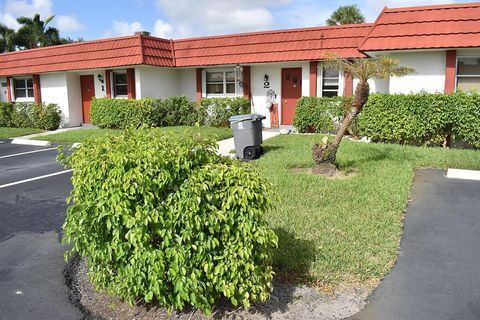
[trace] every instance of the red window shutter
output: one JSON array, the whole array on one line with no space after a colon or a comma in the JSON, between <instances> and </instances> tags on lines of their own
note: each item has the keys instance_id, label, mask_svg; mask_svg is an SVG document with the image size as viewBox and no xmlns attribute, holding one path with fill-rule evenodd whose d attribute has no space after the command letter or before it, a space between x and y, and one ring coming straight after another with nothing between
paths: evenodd
<instances>
[{"instance_id":1,"label":"red window shutter","mask_svg":"<svg viewBox=\"0 0 480 320\"><path fill-rule=\"evenodd\" d=\"M127 87L128 99L136 99L135 77L135 69L133 68L128 68L127 71Z\"/></svg>"},{"instance_id":2,"label":"red window shutter","mask_svg":"<svg viewBox=\"0 0 480 320\"><path fill-rule=\"evenodd\" d=\"M248 99L250 100L252 96L251 93L251 70L250 66L244 66L243 69L243 96Z\"/></svg>"},{"instance_id":3,"label":"red window shutter","mask_svg":"<svg viewBox=\"0 0 480 320\"><path fill-rule=\"evenodd\" d=\"M456 64L457 54L456 50L448 50L446 54L446 62L445 83L445 93L452 93L455 91L456 79Z\"/></svg>"},{"instance_id":4,"label":"red window shutter","mask_svg":"<svg viewBox=\"0 0 480 320\"><path fill-rule=\"evenodd\" d=\"M343 95L349 97L353 95L353 79L350 73L346 72L344 74L344 91Z\"/></svg>"},{"instance_id":5,"label":"red window shutter","mask_svg":"<svg viewBox=\"0 0 480 320\"><path fill-rule=\"evenodd\" d=\"M111 70L105 70L105 78L106 96L107 98L111 98L112 94L111 93Z\"/></svg>"},{"instance_id":6,"label":"red window shutter","mask_svg":"<svg viewBox=\"0 0 480 320\"><path fill-rule=\"evenodd\" d=\"M195 98L197 103L200 103L200 101L202 97L202 69L198 68L197 70L196 68L196 98Z\"/></svg>"},{"instance_id":7,"label":"red window shutter","mask_svg":"<svg viewBox=\"0 0 480 320\"><path fill-rule=\"evenodd\" d=\"M13 101L12 97L12 93L11 82L12 78L11 77L7 77L7 96L8 102L12 102Z\"/></svg>"},{"instance_id":8,"label":"red window shutter","mask_svg":"<svg viewBox=\"0 0 480 320\"><path fill-rule=\"evenodd\" d=\"M319 64L315 61L311 61L310 64L310 74L309 78L310 82L309 95L312 97L316 97L317 95L317 64Z\"/></svg>"},{"instance_id":9,"label":"red window shutter","mask_svg":"<svg viewBox=\"0 0 480 320\"><path fill-rule=\"evenodd\" d=\"M41 92L40 79L40 75L37 74L32 76L33 80L34 100L35 104L40 104L42 103Z\"/></svg>"}]
</instances>

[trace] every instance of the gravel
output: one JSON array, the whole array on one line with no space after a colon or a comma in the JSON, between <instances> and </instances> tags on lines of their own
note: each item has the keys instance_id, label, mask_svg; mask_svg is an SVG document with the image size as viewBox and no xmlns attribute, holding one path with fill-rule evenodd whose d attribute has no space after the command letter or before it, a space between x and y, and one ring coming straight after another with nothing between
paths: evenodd
<instances>
[{"instance_id":1,"label":"gravel","mask_svg":"<svg viewBox=\"0 0 480 320\"><path fill-rule=\"evenodd\" d=\"M199 311L187 310L182 313L169 314L167 310L158 305L150 304L142 304L131 306L117 298L109 296L102 292L98 292L90 282L87 273L87 267L85 261L75 256L67 266L65 274L70 291L70 299L83 313L86 319L126 320L136 319L140 320L167 319L255 319L296 319L327 320L342 319L354 314L363 308L370 290L366 288L349 288L339 289L332 295L328 295L317 290L303 285L295 285L274 281L274 289L270 299L264 303L253 303L251 309L235 308L226 301L220 301L215 307L212 317L206 316Z\"/></svg>"}]
</instances>

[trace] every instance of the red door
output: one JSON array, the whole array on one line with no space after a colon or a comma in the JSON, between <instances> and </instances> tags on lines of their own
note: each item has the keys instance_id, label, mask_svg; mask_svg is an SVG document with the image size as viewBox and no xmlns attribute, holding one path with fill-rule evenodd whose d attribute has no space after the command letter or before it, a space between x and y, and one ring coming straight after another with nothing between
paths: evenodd
<instances>
[{"instance_id":1,"label":"red door","mask_svg":"<svg viewBox=\"0 0 480 320\"><path fill-rule=\"evenodd\" d=\"M92 75L86 75L84 76L80 76L81 86L82 104L83 118L83 122L86 123L90 123L90 107L92 98L95 97L94 76Z\"/></svg>"},{"instance_id":2,"label":"red door","mask_svg":"<svg viewBox=\"0 0 480 320\"><path fill-rule=\"evenodd\" d=\"M302 68L286 68L282 70L282 94L281 108L282 112L281 117L282 121L280 122L284 125L292 125L295 112L296 105L298 101L302 95Z\"/></svg>"}]
</instances>

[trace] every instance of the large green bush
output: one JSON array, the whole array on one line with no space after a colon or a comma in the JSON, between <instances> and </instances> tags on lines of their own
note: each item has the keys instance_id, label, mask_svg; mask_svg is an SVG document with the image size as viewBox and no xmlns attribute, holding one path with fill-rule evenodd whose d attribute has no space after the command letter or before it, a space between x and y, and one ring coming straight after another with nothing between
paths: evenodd
<instances>
[{"instance_id":1,"label":"large green bush","mask_svg":"<svg viewBox=\"0 0 480 320\"><path fill-rule=\"evenodd\" d=\"M307 132L328 133L336 130L343 119L345 113L351 109L352 97L302 97L297 104L293 124L299 132Z\"/></svg>"},{"instance_id":2,"label":"large green bush","mask_svg":"<svg viewBox=\"0 0 480 320\"><path fill-rule=\"evenodd\" d=\"M447 121L447 127L451 129L454 136L457 140L464 141L480 149L480 93L473 93L457 92L449 97L449 103L448 114L446 115Z\"/></svg>"},{"instance_id":3,"label":"large green bush","mask_svg":"<svg viewBox=\"0 0 480 320\"><path fill-rule=\"evenodd\" d=\"M65 241L73 241L73 250L88 259L90 276L95 286L133 302L143 298L146 302L156 300L162 305L180 310L190 305L207 313L222 295L234 304L249 305L250 301L265 300L269 296L273 274L271 265L272 251L278 240L265 221L265 212L270 206L270 187L250 165L217 156L217 142L186 133L183 138L177 139L153 129L141 129L127 131L118 136L110 136L82 143L65 162L73 169L73 190L70 197L64 229Z\"/></svg>"},{"instance_id":4,"label":"large green bush","mask_svg":"<svg viewBox=\"0 0 480 320\"><path fill-rule=\"evenodd\" d=\"M43 104L39 105L32 103L0 103L0 126L7 127L17 127L21 128L26 127L37 128L47 130L55 130L60 126L61 118L61 112L56 104Z\"/></svg>"},{"instance_id":5,"label":"large green bush","mask_svg":"<svg viewBox=\"0 0 480 320\"><path fill-rule=\"evenodd\" d=\"M203 98L200 103L201 107L200 113L201 121L204 124L208 126L223 127L229 127L229 118L232 116L242 114L247 114L251 113L251 105L250 101L246 98L242 97L237 97L233 98Z\"/></svg>"},{"instance_id":6,"label":"large green bush","mask_svg":"<svg viewBox=\"0 0 480 320\"><path fill-rule=\"evenodd\" d=\"M179 97L174 97L166 98L162 100L158 99L154 99L155 105L154 111L155 123L156 125L161 127L166 126L189 126L194 124L199 121L199 111L196 103L191 101L186 96L181 96Z\"/></svg>"},{"instance_id":7,"label":"large green bush","mask_svg":"<svg viewBox=\"0 0 480 320\"><path fill-rule=\"evenodd\" d=\"M101 98L101 99L92 99L90 115L92 123L102 128L124 128L132 126L135 127L140 127L141 125L154 126L155 124L154 106L155 102L153 99L145 98L140 100L120 99L115 99Z\"/></svg>"}]
</instances>

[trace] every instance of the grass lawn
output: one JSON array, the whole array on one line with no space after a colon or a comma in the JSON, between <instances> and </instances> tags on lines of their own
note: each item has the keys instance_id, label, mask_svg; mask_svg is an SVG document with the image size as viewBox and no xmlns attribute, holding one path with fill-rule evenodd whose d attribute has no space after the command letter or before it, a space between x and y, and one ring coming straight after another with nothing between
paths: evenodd
<instances>
[{"instance_id":1,"label":"grass lawn","mask_svg":"<svg viewBox=\"0 0 480 320\"><path fill-rule=\"evenodd\" d=\"M452 167L470 169L480 169L480 151L451 149L414 147L384 144L367 144L348 141L343 142L338 154L338 163L343 170L358 172L357 176L342 180L331 180L306 173L293 173L291 168L312 166L311 147L314 141L321 141L321 135L288 135L270 139L264 144L266 153L257 163L260 169L273 184L279 203L269 214L269 218L279 237L279 247L274 258L274 265L281 275L295 276L315 283L327 289L342 283L350 284L359 282L364 285L373 285L388 273L396 259L402 232L403 216L410 194L415 170L423 167L443 168Z\"/></svg>"},{"instance_id":2,"label":"grass lawn","mask_svg":"<svg viewBox=\"0 0 480 320\"><path fill-rule=\"evenodd\" d=\"M33 134L42 132L44 130L32 128L16 128L0 127L0 139L10 138Z\"/></svg>"},{"instance_id":3,"label":"grass lawn","mask_svg":"<svg viewBox=\"0 0 480 320\"><path fill-rule=\"evenodd\" d=\"M37 140L45 140L62 143L67 143L82 142L89 138L95 138L107 135L113 135L118 134L123 130L109 129L78 129L44 136L35 138ZM175 134L181 135L187 130L199 133L207 137L215 137L220 140L229 138L233 136L231 129L226 128L198 127L178 126L176 127L170 127L158 128L155 130L161 130Z\"/></svg>"}]
</instances>

